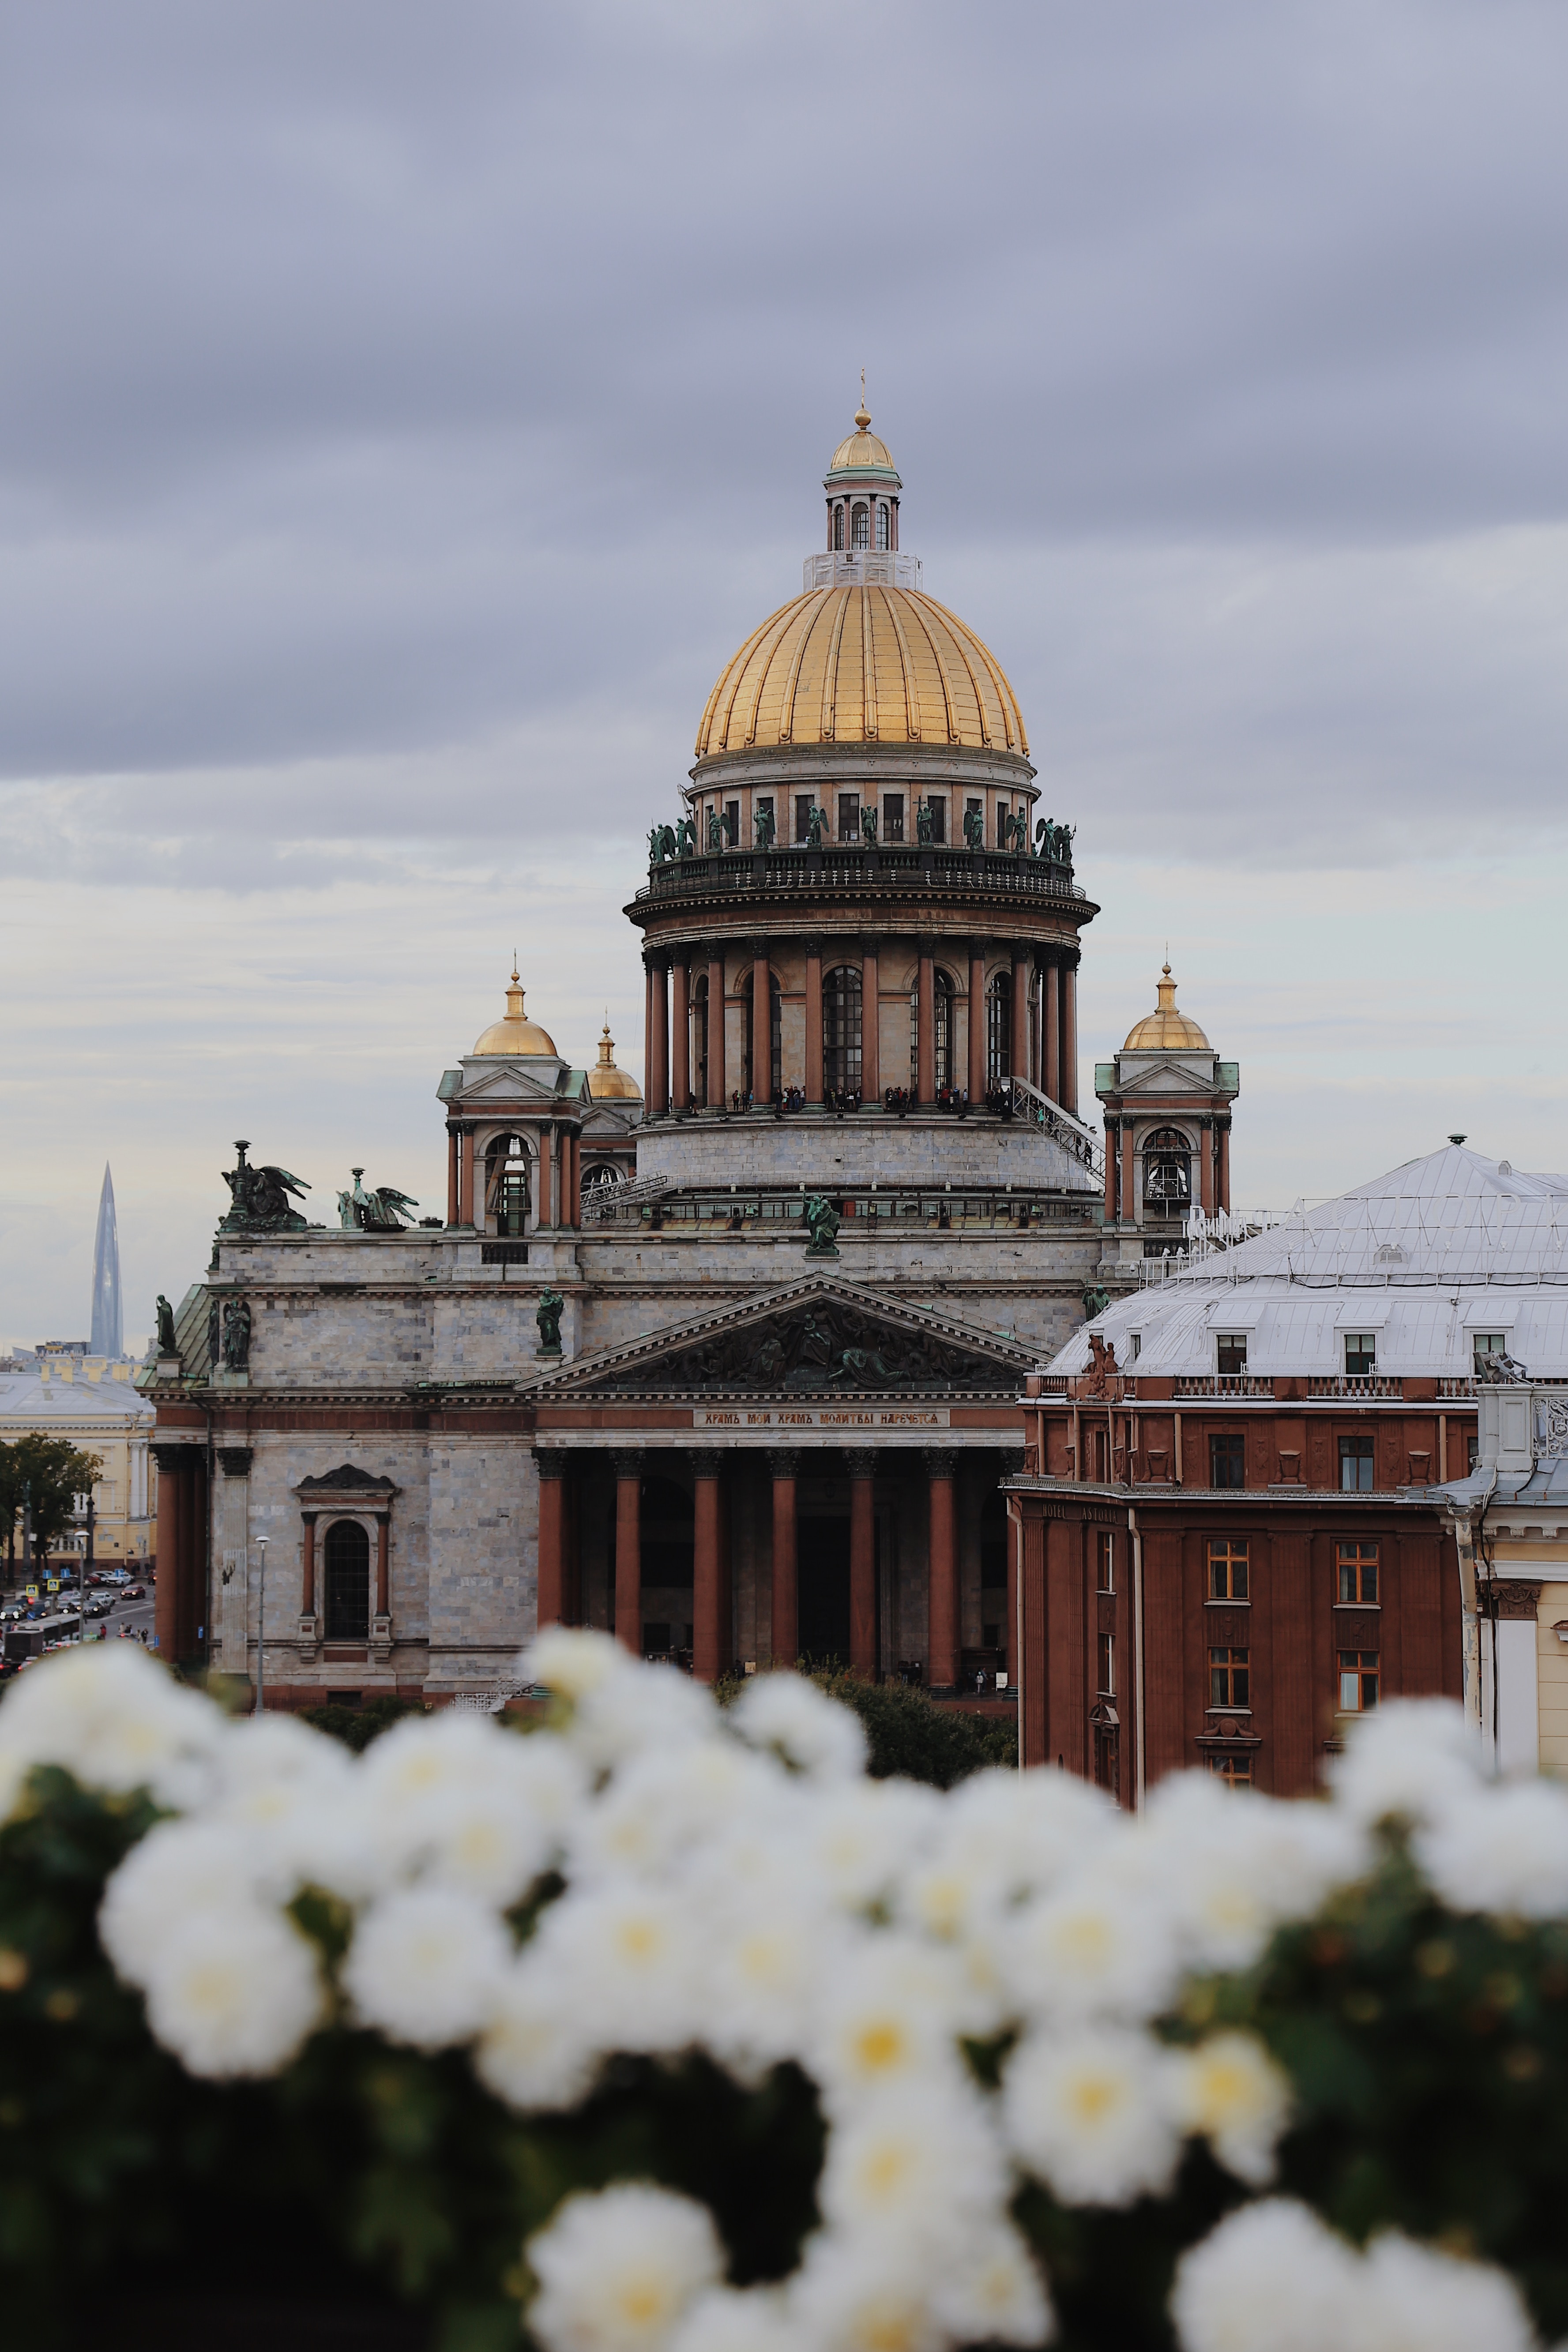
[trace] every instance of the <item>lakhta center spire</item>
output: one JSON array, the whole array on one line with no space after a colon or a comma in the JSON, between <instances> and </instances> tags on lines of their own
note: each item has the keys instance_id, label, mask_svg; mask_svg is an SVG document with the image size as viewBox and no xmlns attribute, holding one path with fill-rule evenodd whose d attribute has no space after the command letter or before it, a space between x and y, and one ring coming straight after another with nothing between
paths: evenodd
<instances>
[{"instance_id":1,"label":"lakhta center spire","mask_svg":"<svg viewBox=\"0 0 1568 2352\"><path fill-rule=\"evenodd\" d=\"M92 1355L116 1359L122 1355L122 1318L115 1202L110 1171L106 1161L99 1210L94 1255L90 1348Z\"/></svg>"}]
</instances>

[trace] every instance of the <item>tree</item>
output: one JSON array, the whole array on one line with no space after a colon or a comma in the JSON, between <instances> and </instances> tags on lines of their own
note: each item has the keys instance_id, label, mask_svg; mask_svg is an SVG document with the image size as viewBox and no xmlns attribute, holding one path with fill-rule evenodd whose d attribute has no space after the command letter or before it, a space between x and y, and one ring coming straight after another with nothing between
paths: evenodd
<instances>
[{"instance_id":1,"label":"tree","mask_svg":"<svg viewBox=\"0 0 1568 2352\"><path fill-rule=\"evenodd\" d=\"M22 1507L24 1475L17 1464L16 1445L0 1441L0 1522L4 1525L6 1559L8 1574L14 1570L16 1518Z\"/></svg>"},{"instance_id":2,"label":"tree","mask_svg":"<svg viewBox=\"0 0 1568 2352\"><path fill-rule=\"evenodd\" d=\"M25 1497L29 1501L36 1559L46 1557L50 1543L71 1525L78 1496L89 1494L101 1473L101 1461L64 1439L30 1432L5 1450L13 1458L8 1467L16 1489L16 1508L20 1508Z\"/></svg>"}]
</instances>

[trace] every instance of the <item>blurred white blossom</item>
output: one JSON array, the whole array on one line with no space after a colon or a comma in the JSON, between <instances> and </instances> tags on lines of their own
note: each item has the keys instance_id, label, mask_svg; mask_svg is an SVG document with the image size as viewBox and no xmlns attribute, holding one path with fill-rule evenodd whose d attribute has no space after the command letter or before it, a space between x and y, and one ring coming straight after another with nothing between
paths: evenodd
<instances>
[{"instance_id":1,"label":"blurred white blossom","mask_svg":"<svg viewBox=\"0 0 1568 2352\"><path fill-rule=\"evenodd\" d=\"M526 2256L540 2284L527 2314L530 2331L551 2352L663 2352L681 2319L700 2294L717 2284L723 2265L717 2233L707 2208L691 2200L644 2183L568 2196L545 2229L528 2240Z\"/></svg>"}]
</instances>

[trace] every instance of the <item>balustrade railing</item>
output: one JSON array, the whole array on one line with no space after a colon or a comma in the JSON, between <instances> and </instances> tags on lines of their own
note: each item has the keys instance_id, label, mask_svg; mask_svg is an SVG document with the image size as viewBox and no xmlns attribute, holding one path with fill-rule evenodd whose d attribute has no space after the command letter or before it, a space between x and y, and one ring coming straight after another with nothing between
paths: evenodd
<instances>
[{"instance_id":1,"label":"balustrade railing","mask_svg":"<svg viewBox=\"0 0 1568 2352\"><path fill-rule=\"evenodd\" d=\"M1404 1394L1402 1377L1374 1373L1365 1374L1342 1373L1323 1376L1310 1376L1308 1380L1309 1397L1342 1397L1348 1399L1371 1397L1399 1398Z\"/></svg>"},{"instance_id":2,"label":"balustrade railing","mask_svg":"<svg viewBox=\"0 0 1568 2352\"><path fill-rule=\"evenodd\" d=\"M1023 853L931 845L825 845L817 849L803 845L759 850L743 848L670 859L650 866L647 884L636 894L640 900L743 889L785 896L795 892L879 888L981 890L1005 896L1083 899L1087 893L1072 880L1071 868Z\"/></svg>"},{"instance_id":3,"label":"balustrade railing","mask_svg":"<svg viewBox=\"0 0 1568 2352\"><path fill-rule=\"evenodd\" d=\"M1177 1398L1272 1397L1274 1393L1274 1377L1245 1373L1234 1374L1215 1373L1177 1377L1173 1384Z\"/></svg>"}]
</instances>

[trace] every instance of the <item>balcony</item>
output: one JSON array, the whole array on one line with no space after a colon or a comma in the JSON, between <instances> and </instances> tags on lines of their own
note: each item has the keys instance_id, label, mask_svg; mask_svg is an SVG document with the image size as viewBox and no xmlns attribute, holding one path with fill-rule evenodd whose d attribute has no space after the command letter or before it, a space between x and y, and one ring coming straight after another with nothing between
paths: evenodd
<instances>
[{"instance_id":1,"label":"balcony","mask_svg":"<svg viewBox=\"0 0 1568 2352\"><path fill-rule=\"evenodd\" d=\"M1214 1374L1177 1377L1173 1383L1175 1398L1273 1398L1274 1378L1247 1373Z\"/></svg>"},{"instance_id":2,"label":"balcony","mask_svg":"<svg viewBox=\"0 0 1568 2352\"><path fill-rule=\"evenodd\" d=\"M740 849L669 860L650 866L647 884L637 892L637 902L744 897L752 902L837 893L929 898L937 893L1037 901L1084 902L1088 894L1072 880L1071 868L1016 852L977 850L943 845L843 844L814 849L803 845L763 851Z\"/></svg>"},{"instance_id":3,"label":"balcony","mask_svg":"<svg viewBox=\"0 0 1568 2352\"><path fill-rule=\"evenodd\" d=\"M1309 1398L1358 1400L1382 1398L1398 1400L1404 1395L1402 1377L1374 1373L1341 1373L1326 1376L1310 1376L1306 1383Z\"/></svg>"},{"instance_id":4,"label":"balcony","mask_svg":"<svg viewBox=\"0 0 1568 2352\"><path fill-rule=\"evenodd\" d=\"M923 567L919 556L897 551L859 549L811 553L803 563L803 590L806 593L838 587L881 585L921 591Z\"/></svg>"}]
</instances>

